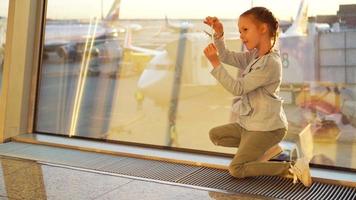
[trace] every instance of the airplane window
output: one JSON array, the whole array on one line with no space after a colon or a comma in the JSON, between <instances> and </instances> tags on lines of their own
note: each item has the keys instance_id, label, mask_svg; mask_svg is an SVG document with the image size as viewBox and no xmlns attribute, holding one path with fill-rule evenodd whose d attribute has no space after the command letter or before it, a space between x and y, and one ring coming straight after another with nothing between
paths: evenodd
<instances>
[{"instance_id":1,"label":"airplane window","mask_svg":"<svg viewBox=\"0 0 356 200\"><path fill-rule=\"evenodd\" d=\"M218 4L209 0L189 1L185 0L173 1L154 0L150 1L128 0L48 0L46 17L45 40L43 48L36 125L36 131L45 133L118 141L200 150L210 152L235 153L236 149L216 146L209 140L209 130L213 127L236 121L236 114L231 112L234 99L210 73L212 67L202 52L212 40L204 31L211 33L211 29L202 22L206 16L218 16L224 25L224 38L226 47L238 53L246 50L237 28L237 17L252 6L264 6L270 9L279 20L280 34L275 46L280 53L282 67L282 80L279 92L288 121L288 133L284 140L297 146L299 154L307 154L315 164L356 169L356 62L355 58L356 40L356 3L351 0L339 0L328 3L315 0L277 1L277 3L264 0L246 1L239 0L235 1L223 0ZM241 77L242 71L233 66L223 64L232 77ZM278 159L282 160L293 158L286 144L284 153ZM207 6L203 11L201 5ZM301 133L304 140L300 140Z\"/></svg>"},{"instance_id":2,"label":"airplane window","mask_svg":"<svg viewBox=\"0 0 356 200\"><path fill-rule=\"evenodd\" d=\"M7 0L0 0L0 90L1 92L2 84L2 78L4 61L5 53L6 32L7 20L8 13L9 1Z\"/></svg>"}]
</instances>

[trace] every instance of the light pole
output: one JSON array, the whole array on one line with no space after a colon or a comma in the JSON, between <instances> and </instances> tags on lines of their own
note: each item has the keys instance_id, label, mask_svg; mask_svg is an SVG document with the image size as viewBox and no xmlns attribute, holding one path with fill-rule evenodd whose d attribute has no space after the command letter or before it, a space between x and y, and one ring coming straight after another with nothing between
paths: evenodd
<instances>
[{"instance_id":1,"label":"light pole","mask_svg":"<svg viewBox=\"0 0 356 200\"><path fill-rule=\"evenodd\" d=\"M104 19L103 14L103 0L101 0L101 20L103 20Z\"/></svg>"}]
</instances>

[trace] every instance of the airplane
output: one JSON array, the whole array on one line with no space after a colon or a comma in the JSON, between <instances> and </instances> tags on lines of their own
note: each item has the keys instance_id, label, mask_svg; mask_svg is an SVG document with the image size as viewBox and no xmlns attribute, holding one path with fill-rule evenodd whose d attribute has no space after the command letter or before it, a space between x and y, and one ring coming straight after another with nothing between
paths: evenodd
<instances>
[{"instance_id":1,"label":"airplane","mask_svg":"<svg viewBox=\"0 0 356 200\"><path fill-rule=\"evenodd\" d=\"M93 57L98 57L105 61L108 58L113 59L119 59L122 55L122 48L119 44L119 34L125 32L127 28L118 24L120 7L121 0L115 0L105 18L104 17L95 28L94 22L91 23L79 21L75 21L47 20L45 28L44 55L43 55L45 59L49 57L53 53L60 58L65 59L70 62L80 60L84 52L85 43L88 37L93 37L94 43L93 48L90 50ZM142 30L142 26L139 24L130 24L130 29L134 31L138 31ZM96 33L93 35L94 28Z\"/></svg>"},{"instance_id":2,"label":"airplane","mask_svg":"<svg viewBox=\"0 0 356 200\"><path fill-rule=\"evenodd\" d=\"M153 56L158 55L162 53L163 53L163 51L151 49L139 47L132 44L132 29L129 25L126 29L126 32L123 47L125 50L129 50L130 51L143 53L147 55Z\"/></svg>"},{"instance_id":3,"label":"airplane","mask_svg":"<svg viewBox=\"0 0 356 200\"><path fill-rule=\"evenodd\" d=\"M44 58L47 59L51 53L55 53L59 57L63 59L68 59L68 61L75 61L80 60L84 53L84 49L85 43L88 37L87 33L90 26L87 24L79 24L77 23L66 25L49 23L46 27L44 50ZM99 45L111 40L110 44L116 41L118 36L117 30L106 30L99 26L97 32L94 36L94 47L91 51L92 55L100 52ZM63 36L58 36L57 30L65 28L68 31L62 32L66 34ZM120 52L121 50L119 46L117 46L117 49L113 49L117 52Z\"/></svg>"},{"instance_id":4,"label":"airplane","mask_svg":"<svg viewBox=\"0 0 356 200\"><path fill-rule=\"evenodd\" d=\"M184 59L181 62L182 71L181 78L181 87L190 87L190 90L185 90L180 95L180 97L191 96L196 92L194 89L200 90L200 92L209 90L208 86L217 86L217 81L208 73L210 65L201 51L195 51L192 49L202 49L212 40L204 34L206 33L185 33L177 40L169 43L165 46L165 50L153 57L146 66L139 79L137 85L138 90L145 96L150 98L159 105L168 105L171 97L170 95L173 87L173 81L175 76L175 66L180 61L176 60L180 57ZM228 45L240 45L239 41L231 39ZM185 49L179 48L179 44L184 43Z\"/></svg>"}]
</instances>

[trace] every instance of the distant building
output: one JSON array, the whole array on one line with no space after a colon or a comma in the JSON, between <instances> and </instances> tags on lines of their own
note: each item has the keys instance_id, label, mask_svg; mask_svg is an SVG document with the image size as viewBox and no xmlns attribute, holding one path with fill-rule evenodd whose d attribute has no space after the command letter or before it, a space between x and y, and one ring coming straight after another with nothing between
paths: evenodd
<instances>
[{"instance_id":1,"label":"distant building","mask_svg":"<svg viewBox=\"0 0 356 200\"><path fill-rule=\"evenodd\" d=\"M348 29L355 29L356 27L356 4L352 4L348 5L341 5L339 6L339 10L337 13L338 19L339 17L341 27Z\"/></svg>"},{"instance_id":2,"label":"distant building","mask_svg":"<svg viewBox=\"0 0 356 200\"><path fill-rule=\"evenodd\" d=\"M318 15L315 17L309 17L308 20L310 22L322 23L326 23L330 25L335 24L333 23L339 22L339 17L336 15Z\"/></svg>"},{"instance_id":3,"label":"distant building","mask_svg":"<svg viewBox=\"0 0 356 200\"><path fill-rule=\"evenodd\" d=\"M337 11L337 15L322 15L312 16L308 18L309 23L310 22L314 22L320 24L327 24L331 27L336 23L340 24L340 29L356 29L356 4L352 4L348 5L339 5L339 10Z\"/></svg>"}]
</instances>

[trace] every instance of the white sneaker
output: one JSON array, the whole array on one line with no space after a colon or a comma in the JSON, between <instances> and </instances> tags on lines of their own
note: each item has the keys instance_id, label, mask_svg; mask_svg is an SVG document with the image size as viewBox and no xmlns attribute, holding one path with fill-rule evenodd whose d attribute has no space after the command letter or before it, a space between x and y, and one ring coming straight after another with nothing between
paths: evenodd
<instances>
[{"instance_id":1,"label":"white sneaker","mask_svg":"<svg viewBox=\"0 0 356 200\"><path fill-rule=\"evenodd\" d=\"M283 151L281 147L277 144L278 145L275 145L266 151L258 160L258 161L263 162L265 162L278 155Z\"/></svg>"},{"instance_id":2,"label":"white sneaker","mask_svg":"<svg viewBox=\"0 0 356 200\"><path fill-rule=\"evenodd\" d=\"M308 159L305 157L301 158L299 158L294 165L291 165L291 168L288 170L292 173L293 177L293 183L295 184L299 179L304 186L309 187L312 185L312 180L310 172L309 163Z\"/></svg>"}]
</instances>

